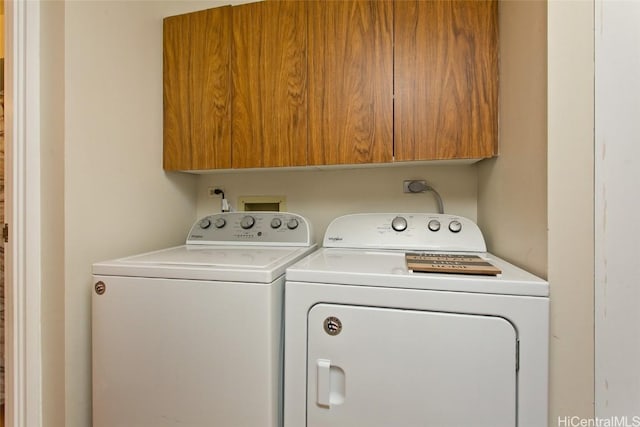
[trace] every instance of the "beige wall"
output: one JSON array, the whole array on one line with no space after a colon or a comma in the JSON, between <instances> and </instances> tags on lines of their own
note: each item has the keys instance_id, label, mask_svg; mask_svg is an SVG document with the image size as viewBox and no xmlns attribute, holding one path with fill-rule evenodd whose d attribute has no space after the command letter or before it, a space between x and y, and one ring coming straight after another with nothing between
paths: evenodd
<instances>
[{"instance_id":1,"label":"beige wall","mask_svg":"<svg viewBox=\"0 0 640 427\"><path fill-rule=\"evenodd\" d=\"M500 158L479 163L478 220L487 237L490 250L549 280L551 296L550 369L550 403L549 426L557 425L558 417L577 415L586 418L593 416L593 171L593 7L592 1L561 2L502 1L501 6L501 73Z\"/></svg>"},{"instance_id":2,"label":"beige wall","mask_svg":"<svg viewBox=\"0 0 640 427\"><path fill-rule=\"evenodd\" d=\"M549 255L548 279L551 291L551 342L550 425L557 425L557 416L577 416L589 418L594 414L594 266L593 242L594 238L593 212L594 122L594 3L590 1L551 1L548 6L548 193Z\"/></svg>"},{"instance_id":3,"label":"beige wall","mask_svg":"<svg viewBox=\"0 0 640 427\"><path fill-rule=\"evenodd\" d=\"M183 11L206 7L204 3L140 1L67 1L64 13L65 43L64 52L55 52L64 57L64 101L46 112L52 118L64 120L64 146L55 146L64 162L64 246L65 423L60 425L59 418L46 422L46 426L86 427L91 425L91 347L90 314L91 264L99 260L177 244L182 241L195 217L196 178L188 175L163 173L162 165L162 17ZM53 247L47 256L61 257ZM49 286L45 278L43 289Z\"/></svg>"},{"instance_id":4,"label":"beige wall","mask_svg":"<svg viewBox=\"0 0 640 427\"><path fill-rule=\"evenodd\" d=\"M42 328L42 415L44 427L65 425L65 289L65 252L64 248L65 234L64 202L65 198L64 177L65 160L64 155L64 91L64 2L43 2L41 8L41 55L42 67L46 72L41 73L41 132L42 250L42 275L44 282L41 288Z\"/></svg>"},{"instance_id":5,"label":"beige wall","mask_svg":"<svg viewBox=\"0 0 640 427\"><path fill-rule=\"evenodd\" d=\"M424 179L438 191L444 200L445 212L452 213L476 219L476 191L477 173L474 165L427 166L423 165L349 169L282 171L277 170L206 174L200 178L198 192L198 215L203 216L220 210L220 198L208 198L208 186L220 186L224 188L225 195L236 209L238 196L265 195L283 195L287 197L287 210L305 215L314 224L317 241L321 243L326 226L335 217L349 213L364 212L437 212L437 206L431 193L417 194L403 194L402 181L406 179Z\"/></svg>"},{"instance_id":6,"label":"beige wall","mask_svg":"<svg viewBox=\"0 0 640 427\"><path fill-rule=\"evenodd\" d=\"M546 166L547 161L546 120L547 108L546 85L546 3L539 1L501 1L500 6L500 115L499 119L500 157L479 163L478 198L478 222L486 237L489 250L545 279L547 274L547 189Z\"/></svg>"}]
</instances>

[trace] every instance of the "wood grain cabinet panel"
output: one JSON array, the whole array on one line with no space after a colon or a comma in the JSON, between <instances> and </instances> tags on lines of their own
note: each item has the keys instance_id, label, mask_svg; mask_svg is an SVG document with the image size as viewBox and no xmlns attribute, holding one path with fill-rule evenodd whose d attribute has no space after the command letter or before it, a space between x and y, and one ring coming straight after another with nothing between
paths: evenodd
<instances>
[{"instance_id":1,"label":"wood grain cabinet panel","mask_svg":"<svg viewBox=\"0 0 640 427\"><path fill-rule=\"evenodd\" d=\"M389 1L378 1L355 0L351 1L311 1L307 3L309 40L308 64L309 76L309 164L319 165L374 163L392 162L393 158L393 3Z\"/></svg>"},{"instance_id":2,"label":"wood grain cabinet panel","mask_svg":"<svg viewBox=\"0 0 640 427\"><path fill-rule=\"evenodd\" d=\"M395 46L394 66L395 84L394 127L395 160L461 159L490 157L497 154L498 74L498 12L497 1L434 1L404 0L394 2L395 24L394 28Z\"/></svg>"},{"instance_id":3,"label":"wood grain cabinet panel","mask_svg":"<svg viewBox=\"0 0 640 427\"><path fill-rule=\"evenodd\" d=\"M498 155L498 8L496 0L451 1L391 0L300 1L277 0L222 7L168 18L164 22L164 166L166 170L188 170L323 165L390 163L397 161L452 159L478 159Z\"/></svg>"},{"instance_id":4,"label":"wood grain cabinet panel","mask_svg":"<svg viewBox=\"0 0 640 427\"><path fill-rule=\"evenodd\" d=\"M267 1L241 5L233 7L233 26L232 85L233 89L232 108L232 168L295 166L307 165L307 71L306 54L307 50L306 3L299 1Z\"/></svg>"},{"instance_id":5,"label":"wood grain cabinet panel","mask_svg":"<svg viewBox=\"0 0 640 427\"><path fill-rule=\"evenodd\" d=\"M163 43L164 115L164 151L163 162L165 170L193 170L219 168L230 168L231 162L230 69L231 7L223 7L167 18L164 21Z\"/></svg>"}]
</instances>

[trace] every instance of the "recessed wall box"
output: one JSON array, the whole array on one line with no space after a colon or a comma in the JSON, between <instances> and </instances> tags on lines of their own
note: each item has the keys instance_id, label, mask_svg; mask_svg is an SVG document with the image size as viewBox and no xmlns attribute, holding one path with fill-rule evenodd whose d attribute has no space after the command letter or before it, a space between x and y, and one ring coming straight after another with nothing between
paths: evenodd
<instances>
[{"instance_id":1,"label":"recessed wall box","mask_svg":"<svg viewBox=\"0 0 640 427\"><path fill-rule=\"evenodd\" d=\"M286 196L240 196L238 200L239 211L286 211Z\"/></svg>"}]
</instances>

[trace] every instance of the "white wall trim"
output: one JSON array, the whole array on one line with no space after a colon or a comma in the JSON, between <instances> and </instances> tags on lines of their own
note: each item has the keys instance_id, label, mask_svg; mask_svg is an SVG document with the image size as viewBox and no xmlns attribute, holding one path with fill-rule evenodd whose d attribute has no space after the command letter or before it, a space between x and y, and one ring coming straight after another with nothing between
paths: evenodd
<instances>
[{"instance_id":1,"label":"white wall trim","mask_svg":"<svg viewBox=\"0 0 640 427\"><path fill-rule=\"evenodd\" d=\"M640 83L637 77L640 71L640 2L635 1L623 2L596 0L595 5L595 255L595 415L601 419L627 416L630 424L640 415L640 314L638 310L640 291L637 278L640 247L640 225L636 219L640 207L640 195L636 189L640 174L637 161L640 156L640 102Z\"/></svg>"},{"instance_id":2,"label":"white wall trim","mask_svg":"<svg viewBox=\"0 0 640 427\"><path fill-rule=\"evenodd\" d=\"M5 122L6 160L5 209L10 238L5 247L6 258L5 295L6 413L6 425L17 427L38 427L42 425L41 297L40 178L40 1L15 0L6 2Z\"/></svg>"}]
</instances>

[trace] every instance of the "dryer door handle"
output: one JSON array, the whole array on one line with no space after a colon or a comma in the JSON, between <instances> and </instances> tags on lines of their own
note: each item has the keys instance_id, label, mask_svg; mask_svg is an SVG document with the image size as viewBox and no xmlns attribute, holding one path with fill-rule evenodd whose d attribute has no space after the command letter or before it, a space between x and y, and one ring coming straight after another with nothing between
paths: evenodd
<instances>
[{"instance_id":1,"label":"dryer door handle","mask_svg":"<svg viewBox=\"0 0 640 427\"><path fill-rule=\"evenodd\" d=\"M330 360L324 359L317 359L316 363L317 371L317 403L319 406L330 407L331 379L330 371L331 365Z\"/></svg>"},{"instance_id":2,"label":"dryer door handle","mask_svg":"<svg viewBox=\"0 0 640 427\"><path fill-rule=\"evenodd\" d=\"M317 394L316 402L318 406L329 408L333 405L340 405L344 403L345 389L345 376L344 371L340 367L331 365L331 360L325 359L317 359L316 364L317 378L316 376Z\"/></svg>"}]
</instances>

